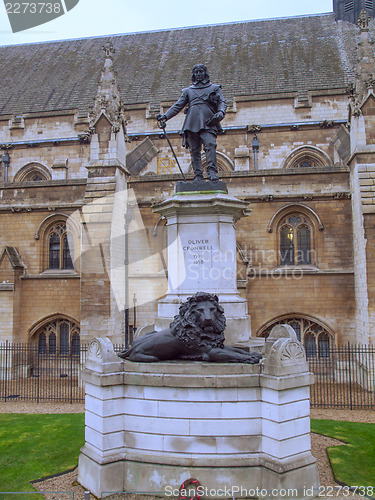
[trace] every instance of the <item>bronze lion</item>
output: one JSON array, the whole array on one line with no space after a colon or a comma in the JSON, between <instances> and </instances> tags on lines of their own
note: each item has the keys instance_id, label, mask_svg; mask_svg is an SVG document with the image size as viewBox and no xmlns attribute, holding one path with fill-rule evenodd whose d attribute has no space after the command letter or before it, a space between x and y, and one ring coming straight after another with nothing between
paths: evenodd
<instances>
[{"instance_id":1,"label":"bronze lion","mask_svg":"<svg viewBox=\"0 0 375 500\"><path fill-rule=\"evenodd\" d=\"M122 358L127 358L131 361L146 362L155 362L165 360L185 359L197 361L224 362L249 363L254 364L259 362L261 355L257 353L248 353L242 349L225 346L224 332L226 324L223 308L219 305L218 296L203 292L198 292L179 307L179 314L175 316L169 328L163 331L148 333L136 339L130 349L123 351L118 355Z\"/></svg>"}]
</instances>

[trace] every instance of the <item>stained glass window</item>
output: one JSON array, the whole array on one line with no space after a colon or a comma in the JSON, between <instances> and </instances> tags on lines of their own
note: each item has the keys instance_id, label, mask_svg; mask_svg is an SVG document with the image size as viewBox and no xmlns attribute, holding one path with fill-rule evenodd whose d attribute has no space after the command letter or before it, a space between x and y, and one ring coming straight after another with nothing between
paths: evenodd
<instances>
[{"instance_id":1,"label":"stained glass window","mask_svg":"<svg viewBox=\"0 0 375 500\"><path fill-rule=\"evenodd\" d=\"M48 352L50 354L79 355L80 351L80 331L78 325L71 321L64 319L59 319L50 322L43 326L36 334L38 345L39 354L44 354Z\"/></svg>"},{"instance_id":2,"label":"stained glass window","mask_svg":"<svg viewBox=\"0 0 375 500\"><path fill-rule=\"evenodd\" d=\"M74 268L71 256L71 250L69 246L66 227L65 223L59 223L54 226L49 230L48 237L48 263L49 261L48 269L72 269Z\"/></svg>"},{"instance_id":3,"label":"stained glass window","mask_svg":"<svg viewBox=\"0 0 375 500\"><path fill-rule=\"evenodd\" d=\"M292 214L283 219L279 226L279 239L280 265L290 266L297 265L310 265L312 261L311 237L312 227L311 223L305 216L298 214Z\"/></svg>"}]
</instances>

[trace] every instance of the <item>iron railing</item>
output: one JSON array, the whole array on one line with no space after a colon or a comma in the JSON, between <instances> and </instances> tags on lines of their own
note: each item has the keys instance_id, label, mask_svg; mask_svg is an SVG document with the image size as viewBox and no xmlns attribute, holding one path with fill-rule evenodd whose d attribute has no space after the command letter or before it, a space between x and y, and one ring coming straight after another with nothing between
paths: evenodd
<instances>
[{"instance_id":1,"label":"iron railing","mask_svg":"<svg viewBox=\"0 0 375 500\"><path fill-rule=\"evenodd\" d=\"M68 402L72 403L84 400L84 388L80 380L80 370L86 359L87 346L81 346L72 353L61 352L57 349L51 354L43 351L38 345L30 344L19 344L5 343L0 346L0 397L2 401L17 400L28 400L40 402L51 400Z\"/></svg>"},{"instance_id":2,"label":"iron railing","mask_svg":"<svg viewBox=\"0 0 375 500\"><path fill-rule=\"evenodd\" d=\"M19 344L6 342L0 345L0 401L21 400L27 400L39 402L50 401L49 400L74 403L83 402L85 394L84 385L81 379L81 371L86 361L88 345L80 345L79 349L62 350L55 348L53 353L49 352L36 344ZM114 345L115 351L123 350L123 345Z\"/></svg>"},{"instance_id":3,"label":"iron railing","mask_svg":"<svg viewBox=\"0 0 375 500\"><path fill-rule=\"evenodd\" d=\"M315 376L315 382L310 391L311 407L358 409L375 409L375 346L347 344L339 347L331 347L320 352L307 353L310 370Z\"/></svg>"},{"instance_id":4,"label":"iron railing","mask_svg":"<svg viewBox=\"0 0 375 500\"><path fill-rule=\"evenodd\" d=\"M72 403L84 401L84 386L80 375L86 359L88 345L81 345L79 350L75 349L71 352L60 352L57 348L54 353L43 352L36 344L14 344L7 342L0 345L0 401L6 402L12 400L25 400L43 402L52 400ZM325 408L375 409L375 346L358 346L349 344L344 346L326 348L320 352L307 352L307 358L310 370L315 376L315 382L310 391L312 407ZM124 345L114 345L114 351L118 352L124 349Z\"/></svg>"}]
</instances>

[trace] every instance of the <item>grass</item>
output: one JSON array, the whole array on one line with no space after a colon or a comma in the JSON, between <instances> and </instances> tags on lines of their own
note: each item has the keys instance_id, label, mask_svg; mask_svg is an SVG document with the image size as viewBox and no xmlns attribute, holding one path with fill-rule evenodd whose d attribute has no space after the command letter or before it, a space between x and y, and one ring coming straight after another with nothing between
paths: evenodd
<instances>
[{"instance_id":1,"label":"grass","mask_svg":"<svg viewBox=\"0 0 375 500\"><path fill-rule=\"evenodd\" d=\"M375 487L375 424L340 421L324 420L311 420L311 430L316 433L337 439L344 442L346 444L327 448L329 458L334 472L334 476L337 482L350 486L360 486Z\"/></svg>"},{"instance_id":2,"label":"grass","mask_svg":"<svg viewBox=\"0 0 375 500\"><path fill-rule=\"evenodd\" d=\"M77 466L80 449L84 442L84 414L0 414L0 492L31 492L35 491L30 481L66 471ZM313 432L334 438L347 443L342 445L328 448L328 453L336 481L351 486L375 486L375 425L362 423L326 420L311 420L311 427ZM39 494L31 495L0 495L0 500L7 498L28 500L42 498Z\"/></svg>"},{"instance_id":3,"label":"grass","mask_svg":"<svg viewBox=\"0 0 375 500\"><path fill-rule=\"evenodd\" d=\"M84 414L0 414L0 492L31 492L35 491L30 481L66 471L77 466L80 449L84 442ZM42 498L39 494L33 495L0 495L0 500L7 498L28 500Z\"/></svg>"}]
</instances>

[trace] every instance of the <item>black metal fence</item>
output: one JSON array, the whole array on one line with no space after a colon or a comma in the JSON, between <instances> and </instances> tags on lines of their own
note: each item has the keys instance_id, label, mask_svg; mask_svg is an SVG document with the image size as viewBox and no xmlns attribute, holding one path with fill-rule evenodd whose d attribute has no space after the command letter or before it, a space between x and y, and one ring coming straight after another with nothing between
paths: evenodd
<instances>
[{"instance_id":1,"label":"black metal fence","mask_svg":"<svg viewBox=\"0 0 375 500\"><path fill-rule=\"evenodd\" d=\"M68 354L57 351L52 354L43 352L38 345L28 344L13 344L8 342L0 345L0 401L25 400L40 402L51 401L58 401L74 403L84 401L84 386L80 376L81 370L86 360L88 345L82 345ZM334 347L317 352L308 353L309 370L315 374L315 383L311 388L311 407L322 408L375 409L375 346L357 346L349 344L338 348ZM122 345L114 346L116 353L123 349Z\"/></svg>"},{"instance_id":2,"label":"black metal fence","mask_svg":"<svg viewBox=\"0 0 375 500\"><path fill-rule=\"evenodd\" d=\"M375 409L375 347L366 345L347 345L325 349L320 352L307 353L310 370L315 376L315 383L311 388L311 407L330 408L363 409Z\"/></svg>"},{"instance_id":3,"label":"black metal fence","mask_svg":"<svg viewBox=\"0 0 375 500\"><path fill-rule=\"evenodd\" d=\"M69 402L79 402L84 400L84 387L80 380L80 371L86 359L87 346L81 346L70 353L62 353L57 350L54 354L44 352L37 344L19 344L5 343L0 346L0 397L2 401L19 400L28 400L40 402L51 400Z\"/></svg>"}]
</instances>

